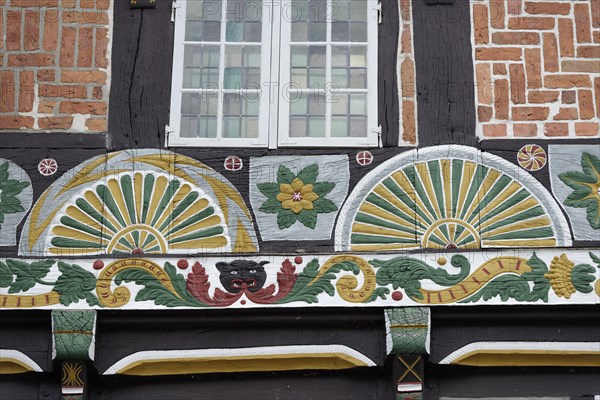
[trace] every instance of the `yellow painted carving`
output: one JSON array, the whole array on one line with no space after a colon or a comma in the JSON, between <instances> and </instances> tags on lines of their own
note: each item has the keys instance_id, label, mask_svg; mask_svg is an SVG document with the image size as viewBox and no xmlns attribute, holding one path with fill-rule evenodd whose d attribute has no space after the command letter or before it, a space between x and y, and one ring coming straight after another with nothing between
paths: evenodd
<instances>
[{"instance_id":1,"label":"yellow painted carving","mask_svg":"<svg viewBox=\"0 0 600 400\"><path fill-rule=\"evenodd\" d=\"M527 272L531 272L531 268L527 263L527 259L516 257L496 257L484 263L461 283L449 288L441 290L435 290L419 289L423 295L423 299L414 298L413 300L419 303L426 304L448 304L457 302L474 294L486 285L490 281L496 277L503 274L510 273L520 275Z\"/></svg>"},{"instance_id":2,"label":"yellow painted carving","mask_svg":"<svg viewBox=\"0 0 600 400\"><path fill-rule=\"evenodd\" d=\"M103 157L99 157L98 159L93 161L88 164L75 174L71 180L66 184L60 190L55 198L59 196L69 190L75 187L88 183L97 181L107 176L107 172L103 172L89 175L92 171L102 164L107 162L122 152L116 152L114 153L110 153Z\"/></svg>"},{"instance_id":3,"label":"yellow painted carving","mask_svg":"<svg viewBox=\"0 0 600 400\"><path fill-rule=\"evenodd\" d=\"M108 244L107 249L107 253L112 253L117 245L120 239L135 231L145 232L147 237L147 233L151 233L155 237L158 244L160 248L160 253L167 253L167 243L160 232L156 229L150 226L142 224L135 224L126 227L118 232ZM155 246L151 243L146 246L149 248Z\"/></svg>"},{"instance_id":4,"label":"yellow painted carving","mask_svg":"<svg viewBox=\"0 0 600 400\"><path fill-rule=\"evenodd\" d=\"M238 218L236 239L233 250L234 253L253 253L259 251L254 244L251 237L246 229L243 225L241 220Z\"/></svg>"},{"instance_id":5,"label":"yellow painted carving","mask_svg":"<svg viewBox=\"0 0 600 400\"><path fill-rule=\"evenodd\" d=\"M130 292L126 287L122 286L117 287L113 292L111 289L111 284L116 274L123 270L132 269L141 269L153 275L161 284L175 295L180 298L179 294L175 290L166 272L158 265L153 262L143 259L124 259L113 262L104 268L100 274L97 281L96 290L97 295L100 302L103 306L113 308L120 307L128 303L131 296Z\"/></svg>"},{"instance_id":6,"label":"yellow painted carving","mask_svg":"<svg viewBox=\"0 0 600 400\"><path fill-rule=\"evenodd\" d=\"M34 371L31 367L24 363L16 359L8 357L0 357L0 375L9 374L17 374L29 372Z\"/></svg>"},{"instance_id":7,"label":"yellow painted carving","mask_svg":"<svg viewBox=\"0 0 600 400\"><path fill-rule=\"evenodd\" d=\"M315 277L308 285L309 286L316 282L317 280L336 264L345 261L350 261L356 264L360 269L364 276L363 284L361 288L357 289L359 283L355 276L351 275L345 275L339 278L336 284L336 289L341 298L347 302L356 303L361 303L367 301L373 293L376 287L376 276L374 270L366 260L361 257L350 255L338 255L330 258L322 265L318 273Z\"/></svg>"},{"instance_id":8,"label":"yellow painted carving","mask_svg":"<svg viewBox=\"0 0 600 400\"><path fill-rule=\"evenodd\" d=\"M549 280L552 288L556 295L568 299L577 291L573 284L571 279L572 271L575 265L572 261L569 260L564 252L560 257L555 256L551 262L549 272L543 276Z\"/></svg>"},{"instance_id":9,"label":"yellow painted carving","mask_svg":"<svg viewBox=\"0 0 600 400\"><path fill-rule=\"evenodd\" d=\"M234 355L230 356L193 358L177 358L165 360L143 360L134 362L121 369L118 373L126 375L145 376L168 375L200 373L235 372L266 371L315 370L337 370L368 366L365 362L343 353L302 353L298 354L290 353L289 354L252 356L244 356Z\"/></svg>"},{"instance_id":10,"label":"yellow painted carving","mask_svg":"<svg viewBox=\"0 0 600 400\"><path fill-rule=\"evenodd\" d=\"M252 218L251 217L250 213L245 204L242 198L237 191L232 188L226 184L213 177L206 175L202 174L201 176L209 183L217 197L220 206L222 210L226 220L228 220L228 207L226 199L227 198L231 199L247 216L248 218Z\"/></svg>"},{"instance_id":11,"label":"yellow painted carving","mask_svg":"<svg viewBox=\"0 0 600 400\"><path fill-rule=\"evenodd\" d=\"M519 350L518 352L514 350L477 350L468 353L453 361L452 364L466 365L471 366L558 366L581 367L600 367L600 351L576 351L554 350Z\"/></svg>"},{"instance_id":12,"label":"yellow painted carving","mask_svg":"<svg viewBox=\"0 0 600 400\"><path fill-rule=\"evenodd\" d=\"M0 295L0 308L33 308L59 304L59 293L52 291L51 292L35 295Z\"/></svg>"},{"instance_id":13,"label":"yellow painted carving","mask_svg":"<svg viewBox=\"0 0 600 400\"><path fill-rule=\"evenodd\" d=\"M438 235L446 236L438 229L443 225L450 225L454 230L456 226L461 226L465 228L463 232L455 242L459 242L468 236L469 232L475 239L475 242L472 242L462 248L479 248L481 240L477 231L469 224L462 220L453 218L444 218L446 219L441 219L433 223L424 234L422 240L423 247L428 248L442 248L444 247L429 241L431 234L437 231Z\"/></svg>"},{"instance_id":14,"label":"yellow painted carving","mask_svg":"<svg viewBox=\"0 0 600 400\"><path fill-rule=\"evenodd\" d=\"M62 385L72 387L81 387L85 385L81 377L81 373L83 369L83 364L70 362L63 362L62 367Z\"/></svg>"}]
</instances>

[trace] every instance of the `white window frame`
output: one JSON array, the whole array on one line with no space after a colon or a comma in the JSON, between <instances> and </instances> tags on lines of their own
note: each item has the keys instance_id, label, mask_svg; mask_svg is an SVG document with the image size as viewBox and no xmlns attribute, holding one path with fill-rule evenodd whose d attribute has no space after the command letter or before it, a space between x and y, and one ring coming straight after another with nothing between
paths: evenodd
<instances>
[{"instance_id":1,"label":"white window frame","mask_svg":"<svg viewBox=\"0 0 600 400\"><path fill-rule=\"evenodd\" d=\"M378 24L380 8L378 0L363 0L368 2L368 15L367 78L368 124L366 137L328 137L331 132L330 103L327 104L326 137L289 137L289 109L284 88L290 79L291 23L282 17L285 10L289 10L292 0L263 0L261 55L261 91L258 138L222 138L223 106L223 89L218 89L218 114L222 117L217 119L217 138L189 138L180 136L182 94L188 92L202 92L196 89L182 89L183 81L183 68L185 44L219 45L221 49L220 63L224 61L226 10L224 6L221 15L221 42L185 42L186 12L187 0L174 0L174 9L175 23L170 118L169 124L166 128L166 147L213 147L246 148L253 147L274 149L280 147L347 147L377 147L380 142L381 129L378 122ZM328 29L327 47L331 49L330 29ZM223 81L223 69L221 65L219 75L220 85ZM329 86L326 97L330 99L333 92ZM330 65L330 51L328 51L327 65ZM327 15L327 23L331 23L331 15ZM327 75L330 79L331 69L327 68Z\"/></svg>"}]
</instances>

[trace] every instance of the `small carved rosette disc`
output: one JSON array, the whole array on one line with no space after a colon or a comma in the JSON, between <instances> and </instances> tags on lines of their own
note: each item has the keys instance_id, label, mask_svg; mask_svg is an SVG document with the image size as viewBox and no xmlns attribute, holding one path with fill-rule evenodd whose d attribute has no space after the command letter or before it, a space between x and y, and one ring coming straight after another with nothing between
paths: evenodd
<instances>
[{"instance_id":1,"label":"small carved rosette disc","mask_svg":"<svg viewBox=\"0 0 600 400\"><path fill-rule=\"evenodd\" d=\"M519 151L517 155L517 160L520 166L526 170L532 172L537 171L543 168L546 164L547 160L547 156L545 150L541 147L537 145L533 144L529 144L522 147Z\"/></svg>"}]
</instances>

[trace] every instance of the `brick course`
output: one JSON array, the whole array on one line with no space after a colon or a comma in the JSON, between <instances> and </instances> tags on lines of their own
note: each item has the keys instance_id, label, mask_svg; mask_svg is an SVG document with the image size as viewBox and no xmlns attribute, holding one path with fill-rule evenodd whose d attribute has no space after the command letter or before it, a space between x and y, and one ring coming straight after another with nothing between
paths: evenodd
<instances>
[{"instance_id":1,"label":"brick course","mask_svg":"<svg viewBox=\"0 0 600 400\"><path fill-rule=\"evenodd\" d=\"M600 98L600 0L471 0L475 69L478 136L485 138L536 137L599 137Z\"/></svg>"},{"instance_id":2,"label":"brick course","mask_svg":"<svg viewBox=\"0 0 600 400\"><path fill-rule=\"evenodd\" d=\"M111 0L3 0L0 9L0 34L4 39L0 44L0 129L17 130L106 131L106 119L109 88L109 52L111 28L109 21Z\"/></svg>"}]
</instances>

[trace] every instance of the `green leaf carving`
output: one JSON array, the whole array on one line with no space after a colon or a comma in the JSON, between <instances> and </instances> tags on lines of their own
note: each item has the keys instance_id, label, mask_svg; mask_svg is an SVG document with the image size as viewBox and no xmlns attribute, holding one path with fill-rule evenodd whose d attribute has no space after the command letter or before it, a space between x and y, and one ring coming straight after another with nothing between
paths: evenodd
<instances>
[{"instance_id":1,"label":"green leaf carving","mask_svg":"<svg viewBox=\"0 0 600 400\"><path fill-rule=\"evenodd\" d=\"M332 191L335 187L335 183L331 182L315 182L313 186L313 192L317 194L319 197L323 197Z\"/></svg>"},{"instance_id":2,"label":"green leaf carving","mask_svg":"<svg viewBox=\"0 0 600 400\"><path fill-rule=\"evenodd\" d=\"M319 169L318 164L313 164L304 168L298 173L296 177L301 180L304 184L313 184L315 183L318 176Z\"/></svg>"},{"instance_id":3,"label":"green leaf carving","mask_svg":"<svg viewBox=\"0 0 600 400\"><path fill-rule=\"evenodd\" d=\"M595 264L600 268L600 257L599 257L595 255L591 252L589 252L590 257Z\"/></svg>"},{"instance_id":4,"label":"green leaf carving","mask_svg":"<svg viewBox=\"0 0 600 400\"><path fill-rule=\"evenodd\" d=\"M337 211L338 207L331 200L321 197L318 199L313 203L314 209L317 213L328 213Z\"/></svg>"},{"instance_id":5,"label":"green leaf carving","mask_svg":"<svg viewBox=\"0 0 600 400\"><path fill-rule=\"evenodd\" d=\"M57 280L54 290L60 294L60 303L66 306L79 301L85 299L90 306L99 305L98 299L91 291L95 289L96 283L96 278L94 274L85 270L78 265L65 263L66 262L58 261L58 270L62 273Z\"/></svg>"},{"instance_id":6,"label":"green leaf carving","mask_svg":"<svg viewBox=\"0 0 600 400\"><path fill-rule=\"evenodd\" d=\"M22 291L24 292L30 289L38 283L45 284L50 284L41 280L48 274L50 268L55 262L51 260L46 260L34 262L30 264L17 260L9 259L5 261L9 269L16 278L10 287L8 292L11 294L17 293Z\"/></svg>"},{"instance_id":7,"label":"green leaf carving","mask_svg":"<svg viewBox=\"0 0 600 400\"><path fill-rule=\"evenodd\" d=\"M451 264L460 270L455 274L450 274L443 268L435 268L420 260L403 256L384 261L375 259L369 263L379 270L376 272L376 280L379 285L386 286L392 284L393 289L403 288L408 296L414 299L424 299L423 294L420 292L422 280L428 279L440 285L451 286L459 283L467 277L470 270L470 264L465 256L459 255L454 255L451 259Z\"/></svg>"},{"instance_id":8,"label":"green leaf carving","mask_svg":"<svg viewBox=\"0 0 600 400\"><path fill-rule=\"evenodd\" d=\"M280 165L278 169L277 178L277 183L280 184L284 183L287 184L291 184L291 183L296 177L295 175L290 169L283 165Z\"/></svg>"},{"instance_id":9,"label":"green leaf carving","mask_svg":"<svg viewBox=\"0 0 600 400\"><path fill-rule=\"evenodd\" d=\"M304 270L300 273L292 290L289 295L279 301L279 303L288 303L296 301L302 301L308 303L318 303L318 295L324 292L331 296L335 296L335 289L332 282L336 278L336 274L343 270L352 272L356 275L360 274L360 269L355 263L348 261L341 262L334 265L329 269L314 282L308 285L318 275L320 266L317 259L313 259L307 265Z\"/></svg>"},{"instance_id":10,"label":"green leaf carving","mask_svg":"<svg viewBox=\"0 0 600 400\"><path fill-rule=\"evenodd\" d=\"M8 169L9 165L8 161L6 162L4 162L0 167L0 184L8 180Z\"/></svg>"},{"instance_id":11,"label":"green leaf carving","mask_svg":"<svg viewBox=\"0 0 600 400\"><path fill-rule=\"evenodd\" d=\"M291 210L287 210L283 209L278 213L277 218L278 227L281 229L289 228L291 226L296 222L297 218L297 214L293 213Z\"/></svg>"},{"instance_id":12,"label":"green leaf carving","mask_svg":"<svg viewBox=\"0 0 600 400\"><path fill-rule=\"evenodd\" d=\"M135 301L152 301L157 305L163 305L168 307L193 306L201 305L196 299L191 303L187 300L178 297L164 286L150 273L141 269L135 268L120 271L115 277L115 282L118 286L123 282L134 282L138 285L143 286L136 296ZM177 275L174 270L174 266L170 264L164 269L172 278L171 274ZM181 295L180 291L181 287L175 289ZM180 286L180 282L173 283Z\"/></svg>"},{"instance_id":13,"label":"green leaf carving","mask_svg":"<svg viewBox=\"0 0 600 400\"><path fill-rule=\"evenodd\" d=\"M30 183L25 181L20 181L13 179L9 179L8 169L9 167L9 162L4 162L0 167L0 223L4 222L5 218L4 214L11 214L25 211L19 199L14 197L23 191L23 189L30 185Z\"/></svg>"},{"instance_id":14,"label":"green leaf carving","mask_svg":"<svg viewBox=\"0 0 600 400\"><path fill-rule=\"evenodd\" d=\"M600 160L595 156L589 153L583 152L581 162L583 172L573 171L559 174L559 178L568 186L574 190L564 201L565 205L577 208L587 208L586 215L591 227L595 229L600 229L600 193L598 193L600 185Z\"/></svg>"},{"instance_id":15,"label":"green leaf carving","mask_svg":"<svg viewBox=\"0 0 600 400\"><path fill-rule=\"evenodd\" d=\"M589 293L593 291L591 283L595 281L595 276L596 268L588 264L579 264L574 266L571 275L571 280L576 290L583 293Z\"/></svg>"},{"instance_id":16,"label":"green leaf carving","mask_svg":"<svg viewBox=\"0 0 600 400\"><path fill-rule=\"evenodd\" d=\"M318 217L317 211L313 209L314 210L304 210L297 215L297 219L304 225L309 228L314 229L315 229L317 221L317 215Z\"/></svg>"},{"instance_id":17,"label":"green leaf carving","mask_svg":"<svg viewBox=\"0 0 600 400\"><path fill-rule=\"evenodd\" d=\"M259 211L270 214L278 213L279 212L283 209L282 207L282 203L275 199L269 199L263 203L259 209Z\"/></svg>"},{"instance_id":18,"label":"green leaf carving","mask_svg":"<svg viewBox=\"0 0 600 400\"><path fill-rule=\"evenodd\" d=\"M5 288L5 287L9 287L13 282L13 275L8 266L4 263L0 261L0 287Z\"/></svg>"},{"instance_id":19,"label":"green leaf carving","mask_svg":"<svg viewBox=\"0 0 600 400\"><path fill-rule=\"evenodd\" d=\"M520 276L514 275L505 275L497 277L490 282L482 289L472 296L459 302L463 303L476 302L482 299L486 301L500 296L501 301L505 302L512 298L520 302L535 302L541 300L548 303L548 293L551 286L548 280L544 275L548 272L548 268L545 262L540 259L534 251L533 255L526 263L532 268L531 272L527 272ZM533 282L533 288L529 285Z\"/></svg>"},{"instance_id":20,"label":"green leaf carving","mask_svg":"<svg viewBox=\"0 0 600 400\"><path fill-rule=\"evenodd\" d=\"M264 183L259 183L258 182L257 187L261 193L265 196L269 198L274 198L278 195L280 191L280 187L279 184L275 183L267 182L262 182Z\"/></svg>"}]
</instances>

